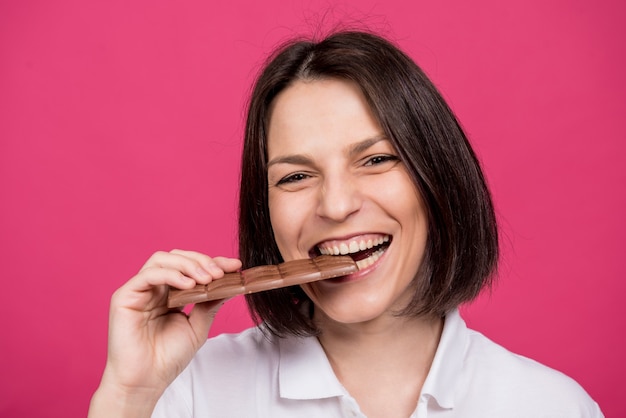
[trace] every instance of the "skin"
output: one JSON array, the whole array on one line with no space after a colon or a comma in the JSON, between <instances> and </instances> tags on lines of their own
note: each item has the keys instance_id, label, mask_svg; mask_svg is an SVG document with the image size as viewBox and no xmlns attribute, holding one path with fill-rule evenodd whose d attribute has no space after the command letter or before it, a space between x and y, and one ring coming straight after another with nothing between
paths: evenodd
<instances>
[{"instance_id":1,"label":"skin","mask_svg":"<svg viewBox=\"0 0 626 418\"><path fill-rule=\"evenodd\" d=\"M422 261L427 235L427 218L422 200L390 142L386 139L357 87L347 82L335 80L320 80L312 82L297 82L280 93L273 104L268 137L269 168L268 173L270 214L278 246L285 260L313 257L317 244L328 248L388 236L389 246L375 263L350 276L302 287L315 303L314 318L322 333L319 339L339 380L354 397L367 417L409 416L414 410L440 338L443 322L441 318L412 318L394 315L412 296L410 285ZM238 270L242 263L236 259L210 256L190 251L156 252L138 273L114 293L111 301L108 357L102 380L92 399L88 417L148 417L165 389L187 365L205 341L215 315L224 301L197 304L189 314L166 308L167 286L186 289L220 279L224 273Z\"/></svg>"},{"instance_id":2,"label":"skin","mask_svg":"<svg viewBox=\"0 0 626 418\"><path fill-rule=\"evenodd\" d=\"M408 416L414 409L437 346L442 326L441 318L400 318L394 314L404 308L413 294L410 286L422 261L426 245L428 222L424 204L406 169L399 159L391 142L387 140L357 86L346 81L326 79L313 81L298 81L280 93L273 104L268 133L268 172L270 216L278 247L285 260L309 257L316 246L329 247L363 241L376 237L391 236L391 244L375 263L348 277L303 285L304 290L314 303L314 319L322 332L320 340L338 377L355 398L367 416Z\"/></svg>"},{"instance_id":3,"label":"skin","mask_svg":"<svg viewBox=\"0 0 626 418\"><path fill-rule=\"evenodd\" d=\"M332 281L315 282L302 287L320 310L332 321L355 324L376 320L384 314L404 307L406 303L406 289L415 276L423 257L427 235L427 218L423 203L405 168L398 158L391 142L386 139L356 86L336 79L311 82L299 82L282 92L274 102L268 136L268 171L270 216L278 247L285 260L308 258L312 248L321 243L348 244L373 237L392 236L392 243L377 263L339 283Z\"/></svg>"},{"instance_id":4,"label":"skin","mask_svg":"<svg viewBox=\"0 0 626 418\"><path fill-rule=\"evenodd\" d=\"M197 252L174 250L170 252L157 252L148 260L139 273L116 291L111 299L107 361L101 382L91 401L89 417L149 417L157 401L165 389L185 367L205 341L216 313L224 301L214 301L196 305L188 315L177 310L168 310L166 285L186 289L221 278L225 272L235 271L241 267L241 262L236 259L221 257L212 258Z\"/></svg>"}]
</instances>

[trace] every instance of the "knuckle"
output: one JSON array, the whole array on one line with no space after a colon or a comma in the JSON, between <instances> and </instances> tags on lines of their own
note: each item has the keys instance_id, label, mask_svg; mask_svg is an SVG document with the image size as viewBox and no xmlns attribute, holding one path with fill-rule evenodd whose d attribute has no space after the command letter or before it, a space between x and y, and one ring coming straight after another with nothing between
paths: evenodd
<instances>
[{"instance_id":1,"label":"knuckle","mask_svg":"<svg viewBox=\"0 0 626 418\"><path fill-rule=\"evenodd\" d=\"M160 250L158 251L157 251L153 254L152 258L161 258L168 255L168 252Z\"/></svg>"},{"instance_id":2,"label":"knuckle","mask_svg":"<svg viewBox=\"0 0 626 418\"><path fill-rule=\"evenodd\" d=\"M144 267L146 267L159 262L157 261L161 259L167 254L167 253L163 251L156 251L150 256L144 265Z\"/></svg>"}]
</instances>

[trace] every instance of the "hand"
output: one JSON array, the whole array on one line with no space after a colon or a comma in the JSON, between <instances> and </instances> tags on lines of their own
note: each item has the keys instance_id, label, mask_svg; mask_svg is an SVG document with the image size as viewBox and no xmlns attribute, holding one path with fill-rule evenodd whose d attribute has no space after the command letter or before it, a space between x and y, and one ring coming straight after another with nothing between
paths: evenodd
<instances>
[{"instance_id":1,"label":"hand","mask_svg":"<svg viewBox=\"0 0 626 418\"><path fill-rule=\"evenodd\" d=\"M114 393L116 398L133 398L144 406L155 403L165 389L187 365L205 341L216 313L225 300L213 301L195 305L188 315L178 309L167 309L168 286L184 289L192 288L197 284L205 284L221 278L225 272L231 272L241 268L241 262L237 259L221 257L212 258L197 252L174 250L170 252L157 252L148 260L139 273L115 292L111 301L109 324L109 338L107 362L101 384L95 396L107 398ZM93 410L95 400L91 400Z\"/></svg>"}]
</instances>

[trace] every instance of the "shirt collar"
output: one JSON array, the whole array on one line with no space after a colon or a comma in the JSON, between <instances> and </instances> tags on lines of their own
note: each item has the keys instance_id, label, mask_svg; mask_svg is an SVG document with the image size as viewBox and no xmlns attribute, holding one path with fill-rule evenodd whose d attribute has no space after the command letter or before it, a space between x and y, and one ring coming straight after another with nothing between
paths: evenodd
<instances>
[{"instance_id":1,"label":"shirt collar","mask_svg":"<svg viewBox=\"0 0 626 418\"><path fill-rule=\"evenodd\" d=\"M295 337L279 338L280 359L279 364L279 385L280 397L288 399L320 399L341 396L346 394L345 390L336 377L321 345L316 337L299 338ZM440 341L431 367L422 389L422 395L427 395L431 397L443 408L449 409L454 407L454 399L455 387L462 372L464 358L469 342L469 336L465 322L460 316L459 311L455 309L446 315Z\"/></svg>"},{"instance_id":2,"label":"shirt collar","mask_svg":"<svg viewBox=\"0 0 626 418\"><path fill-rule=\"evenodd\" d=\"M456 391L456 385L462 372L464 359L469 342L469 336L466 325L457 308L446 315L443 329L440 341L431 367L422 389L422 395L429 395L443 408L449 409L454 407L454 395Z\"/></svg>"},{"instance_id":3,"label":"shirt collar","mask_svg":"<svg viewBox=\"0 0 626 418\"><path fill-rule=\"evenodd\" d=\"M320 399L340 396L345 394L343 387L336 377L324 351L316 337L307 337L303 338L293 337L279 339L280 358L279 363L279 391L282 398L299 400L308 399Z\"/></svg>"}]
</instances>

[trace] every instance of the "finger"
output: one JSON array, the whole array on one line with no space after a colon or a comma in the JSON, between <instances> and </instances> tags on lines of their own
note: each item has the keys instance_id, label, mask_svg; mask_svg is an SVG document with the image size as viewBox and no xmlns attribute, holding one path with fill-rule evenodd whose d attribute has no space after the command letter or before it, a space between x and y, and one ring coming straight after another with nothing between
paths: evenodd
<instances>
[{"instance_id":1,"label":"finger","mask_svg":"<svg viewBox=\"0 0 626 418\"><path fill-rule=\"evenodd\" d=\"M221 278L225 272L232 272L240 269L242 265L240 260L236 258L224 257L225 256L210 257L204 254L193 251L177 250L172 250L171 253L184 256L194 260L201 266L211 274L212 278Z\"/></svg>"},{"instance_id":2,"label":"finger","mask_svg":"<svg viewBox=\"0 0 626 418\"><path fill-rule=\"evenodd\" d=\"M118 308L129 308L133 310L146 311L151 311L156 308L167 310L167 303L168 287L172 287L180 289L190 289L197 285L195 280L186 276L180 271L173 269L168 269L157 267L150 267L143 270L115 291L111 299L111 313Z\"/></svg>"},{"instance_id":3,"label":"finger","mask_svg":"<svg viewBox=\"0 0 626 418\"><path fill-rule=\"evenodd\" d=\"M128 288L129 290L142 292L158 286L166 285L182 289L188 289L194 287L197 283L195 280L177 269L154 266L145 268L127 282L122 288Z\"/></svg>"},{"instance_id":4,"label":"finger","mask_svg":"<svg viewBox=\"0 0 626 418\"><path fill-rule=\"evenodd\" d=\"M224 271L215 263L214 259L204 254L198 252L175 249L170 252L170 253L182 256L195 261L202 268L210 274L214 278L223 276Z\"/></svg>"},{"instance_id":5,"label":"finger","mask_svg":"<svg viewBox=\"0 0 626 418\"><path fill-rule=\"evenodd\" d=\"M225 272L233 272L238 270L242 268L242 263L239 259L219 256L213 258L213 262Z\"/></svg>"},{"instance_id":6,"label":"finger","mask_svg":"<svg viewBox=\"0 0 626 418\"><path fill-rule=\"evenodd\" d=\"M203 260L199 256L190 257L186 254L180 253L178 249L171 252L165 252L161 251L153 254L143 267L141 271L153 268L160 268L178 270L188 277L193 278L197 283L206 284L216 277L222 277L223 271L215 265L207 255Z\"/></svg>"}]
</instances>

